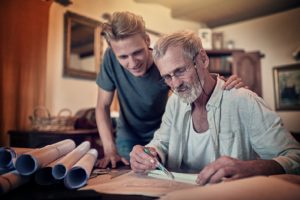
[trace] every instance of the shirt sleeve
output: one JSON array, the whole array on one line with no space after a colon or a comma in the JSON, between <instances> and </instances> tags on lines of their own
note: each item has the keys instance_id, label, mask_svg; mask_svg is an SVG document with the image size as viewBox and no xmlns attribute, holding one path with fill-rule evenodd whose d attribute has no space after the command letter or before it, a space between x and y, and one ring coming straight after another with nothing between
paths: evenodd
<instances>
[{"instance_id":1,"label":"shirt sleeve","mask_svg":"<svg viewBox=\"0 0 300 200\"><path fill-rule=\"evenodd\" d=\"M154 133L154 136L150 143L146 145L146 146L155 148L160 157L162 161L162 163L166 163L169 147L170 136L172 124L172 117L174 114L174 99L172 95L168 100L167 103L165 111L163 115L161 125L159 129Z\"/></svg>"},{"instance_id":2,"label":"shirt sleeve","mask_svg":"<svg viewBox=\"0 0 300 200\"><path fill-rule=\"evenodd\" d=\"M96 81L97 85L103 89L107 91L114 91L116 87L115 84L115 80L116 74L115 76L114 66L116 63L117 62L115 57L111 49L109 47L105 52L101 66L100 72L98 74Z\"/></svg>"},{"instance_id":3,"label":"shirt sleeve","mask_svg":"<svg viewBox=\"0 0 300 200\"><path fill-rule=\"evenodd\" d=\"M261 98L255 95L251 95L251 104L249 112L253 114L252 115L251 120L249 124L251 132L250 140L254 149L259 155L263 159L272 159L279 163L282 166L286 173L296 174L300 174L300 145L293 137L284 127L279 116L275 112L268 108L264 102Z\"/></svg>"}]
</instances>

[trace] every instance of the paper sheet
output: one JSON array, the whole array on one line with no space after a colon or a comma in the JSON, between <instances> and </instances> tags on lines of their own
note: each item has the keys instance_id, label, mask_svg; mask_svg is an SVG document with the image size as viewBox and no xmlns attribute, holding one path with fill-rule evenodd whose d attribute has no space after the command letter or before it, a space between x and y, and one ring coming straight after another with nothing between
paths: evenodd
<instances>
[{"instance_id":1,"label":"paper sheet","mask_svg":"<svg viewBox=\"0 0 300 200\"><path fill-rule=\"evenodd\" d=\"M192 184L177 182L173 180L166 180L150 177L146 175L140 175L133 172L128 173L120 176L113 179L109 182L100 184L93 185L89 185L80 189L84 189L82 190L88 189L92 189L98 192L104 193L123 194L137 194L149 196L160 196L167 193L167 192L189 188L198 187L198 186ZM96 177L101 179L101 176Z\"/></svg>"},{"instance_id":2,"label":"paper sheet","mask_svg":"<svg viewBox=\"0 0 300 200\"><path fill-rule=\"evenodd\" d=\"M182 173L178 173L172 172L175 178L175 181L180 182L192 184L196 185L196 181L197 177L198 174L192 174ZM158 178L160 179L171 180L167 175L160 170L153 170L148 173L148 176Z\"/></svg>"},{"instance_id":3,"label":"paper sheet","mask_svg":"<svg viewBox=\"0 0 300 200\"><path fill-rule=\"evenodd\" d=\"M260 177L255 177L226 182L222 182L222 183L189 189L171 192L160 198L160 199L165 200L180 200L184 199L195 200L201 199L210 200L220 199L225 200L253 200L251 199L260 200L270 199L275 200L281 200L285 199L294 200L299 200L300 196L300 185L295 184L282 180L276 178Z\"/></svg>"}]
</instances>

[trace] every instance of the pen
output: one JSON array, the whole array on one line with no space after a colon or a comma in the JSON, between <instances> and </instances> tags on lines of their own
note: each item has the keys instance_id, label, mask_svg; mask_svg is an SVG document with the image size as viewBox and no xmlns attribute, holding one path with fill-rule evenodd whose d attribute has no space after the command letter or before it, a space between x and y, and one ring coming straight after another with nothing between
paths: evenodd
<instances>
[{"instance_id":1,"label":"pen","mask_svg":"<svg viewBox=\"0 0 300 200\"><path fill-rule=\"evenodd\" d=\"M144 147L144 152L149 155L154 159L157 164L157 167L162 171L169 177L172 179L175 179L174 175L163 166L157 159L153 157L149 149L145 148Z\"/></svg>"}]
</instances>

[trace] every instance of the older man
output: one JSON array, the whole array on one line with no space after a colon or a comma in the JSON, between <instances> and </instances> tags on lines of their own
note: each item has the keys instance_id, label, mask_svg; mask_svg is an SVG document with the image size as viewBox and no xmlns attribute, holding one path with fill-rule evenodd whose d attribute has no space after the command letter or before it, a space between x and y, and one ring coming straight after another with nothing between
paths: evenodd
<instances>
[{"instance_id":1,"label":"older man","mask_svg":"<svg viewBox=\"0 0 300 200\"><path fill-rule=\"evenodd\" d=\"M225 83L217 77L210 74L208 70L209 60L199 38L196 34L190 31L182 31L161 37L153 49L153 57L162 77L167 85L173 90L174 94L169 98L160 128L155 132L153 140L145 147L138 145L132 149L130 161L132 169L136 172L144 172L157 166L154 160L148 155L144 153L144 148L147 148L173 171L199 172L197 183L201 185L208 183L216 183L226 179L235 179L258 175L266 175L286 173L300 173L300 146L283 126L279 117L267 107L263 100L254 93L244 88L225 91L221 89Z\"/></svg>"}]
</instances>

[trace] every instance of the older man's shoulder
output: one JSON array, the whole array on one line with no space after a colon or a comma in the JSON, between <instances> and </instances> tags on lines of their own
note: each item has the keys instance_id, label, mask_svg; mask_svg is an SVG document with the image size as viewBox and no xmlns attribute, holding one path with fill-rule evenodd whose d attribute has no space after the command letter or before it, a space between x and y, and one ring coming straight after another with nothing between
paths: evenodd
<instances>
[{"instance_id":1,"label":"older man's shoulder","mask_svg":"<svg viewBox=\"0 0 300 200\"><path fill-rule=\"evenodd\" d=\"M258 96L256 93L249 89L243 87L241 88L237 88L239 89L234 88L230 90L227 91L231 92L232 95L245 96L245 95L248 96L246 95L253 96Z\"/></svg>"},{"instance_id":2,"label":"older man's shoulder","mask_svg":"<svg viewBox=\"0 0 300 200\"><path fill-rule=\"evenodd\" d=\"M254 92L249 89L244 88L240 88L238 89L234 88L230 90L225 90L223 94L223 97L232 99L234 101L243 101L260 100L261 98Z\"/></svg>"}]
</instances>

